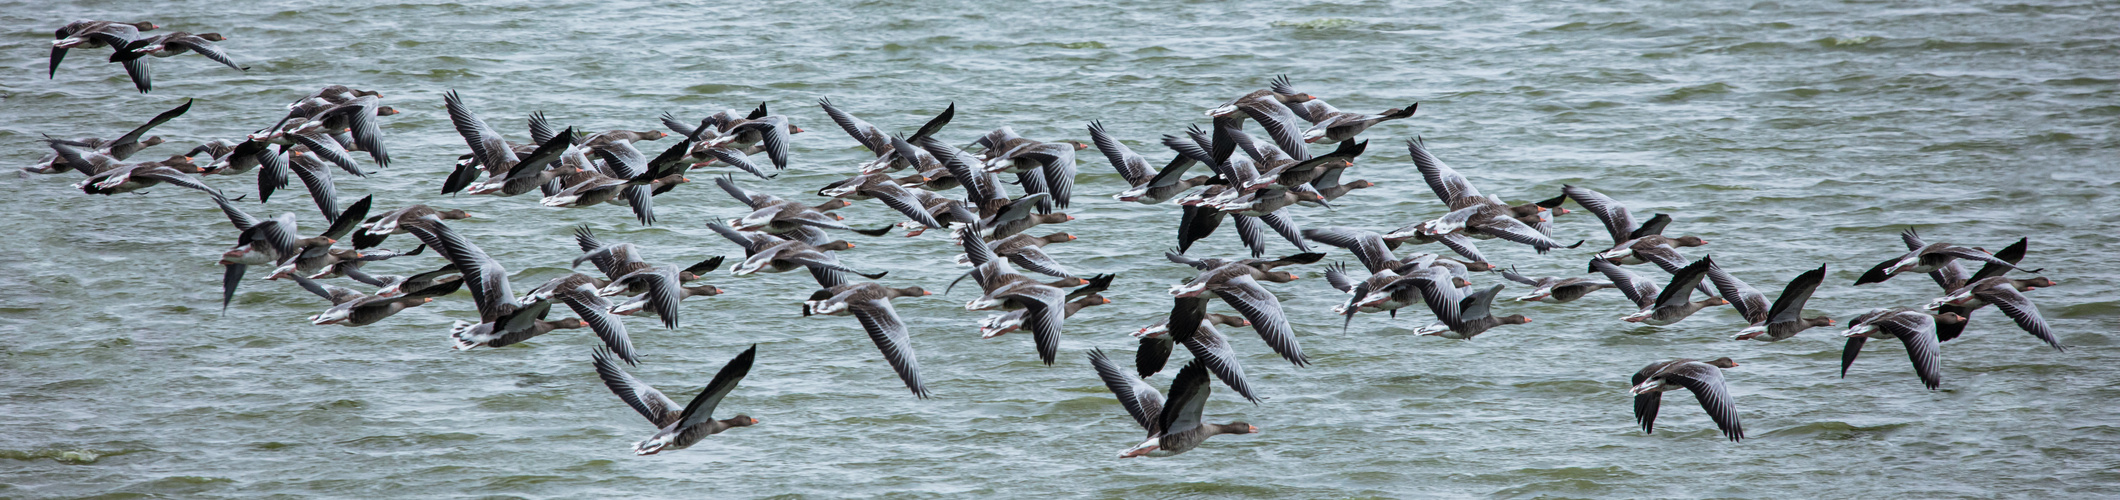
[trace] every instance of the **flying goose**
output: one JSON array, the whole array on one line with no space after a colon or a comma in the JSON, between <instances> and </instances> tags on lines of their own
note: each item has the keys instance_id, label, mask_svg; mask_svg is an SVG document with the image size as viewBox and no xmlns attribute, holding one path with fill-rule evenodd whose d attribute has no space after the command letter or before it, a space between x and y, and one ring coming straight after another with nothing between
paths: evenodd
<instances>
[{"instance_id":1,"label":"flying goose","mask_svg":"<svg viewBox=\"0 0 2120 500\"><path fill-rule=\"evenodd\" d=\"M1978 261L2015 270L2023 270L2013 264L1998 258L1979 248L1963 247L1939 242L1927 244L1909 251L1899 257L1887 260L1876 265L1857 280L1856 285L1881 282L1906 271L1925 273L1939 270L1960 259ZM1919 237L1911 227L1902 232L1902 239L1909 242L1919 241ZM2029 270L2035 273L2041 270Z\"/></svg>"},{"instance_id":2,"label":"flying goose","mask_svg":"<svg viewBox=\"0 0 2120 500\"><path fill-rule=\"evenodd\" d=\"M713 411L749 372L755 360L756 344L728 362L689 404L681 408L661 392L624 371L607 349L598 348L592 355L597 373L609 389L658 428L658 433L633 445L636 455L650 455L666 451L684 449L711 435L720 433L731 428L756 425L760 420L743 414L718 420L712 418Z\"/></svg>"},{"instance_id":3,"label":"flying goose","mask_svg":"<svg viewBox=\"0 0 2120 500\"><path fill-rule=\"evenodd\" d=\"M1746 319L1749 325L1734 336L1733 340L1756 339L1769 342L1783 340L1812 327L1833 325L1834 321L1828 317L1802 318L1801 313L1807 301L1822 281L1826 270L1825 265L1801 274L1787 284L1779 296L1770 306L1761 292L1711 263L1707 270L1708 276L1724 299Z\"/></svg>"},{"instance_id":4,"label":"flying goose","mask_svg":"<svg viewBox=\"0 0 2120 500\"><path fill-rule=\"evenodd\" d=\"M805 314L853 315L890 365L917 398L927 398L930 394L921 379L918 361L906 326L890 302L895 298L933 295L919 287L891 288L872 282L859 282L824 288L814 293L804 305Z\"/></svg>"},{"instance_id":5,"label":"flying goose","mask_svg":"<svg viewBox=\"0 0 2120 500\"><path fill-rule=\"evenodd\" d=\"M1965 318L1954 313L1931 314L1908 308L1875 309L1851 320L1849 328L1842 335L1847 338L1842 355L1841 377L1845 378L1847 370L1859 355L1862 347L1869 338L1885 339L1896 338L1903 342L1917 375L1928 389L1935 390L1940 384L1940 363L1936 325L1963 322Z\"/></svg>"},{"instance_id":6,"label":"flying goose","mask_svg":"<svg viewBox=\"0 0 2120 500\"><path fill-rule=\"evenodd\" d=\"M1123 371L1100 350L1092 350L1088 355L1099 376L1137 423L1149 431L1147 441L1119 453L1121 458L1146 456L1161 457L1179 454L1194 449L1210 437L1222 434L1250 434L1259 432L1258 428L1243 422L1224 424L1202 423L1201 418L1211 390L1203 362L1197 359L1187 364L1174 379L1168 399L1140 378Z\"/></svg>"},{"instance_id":7,"label":"flying goose","mask_svg":"<svg viewBox=\"0 0 2120 500\"><path fill-rule=\"evenodd\" d=\"M1694 290L1706 276L1711 259L1705 257L1680 270L1668 285L1661 288L1644 276L1625 269L1605 259L1591 259L1589 271L1602 273L1639 307L1638 311L1622 318L1623 321L1644 323L1652 325L1669 325L1679 321L1706 307L1728 303L1722 297L1712 297L1699 301L1690 300Z\"/></svg>"},{"instance_id":8,"label":"flying goose","mask_svg":"<svg viewBox=\"0 0 2120 500\"><path fill-rule=\"evenodd\" d=\"M1652 433L1663 393L1683 388L1692 392L1701 405L1725 436L1733 442L1741 441L1745 436L1733 401L1721 370L1740 366L1727 356L1706 362L1689 359L1674 359L1652 363L1634 374L1629 392L1634 395L1634 413L1644 432Z\"/></svg>"}]
</instances>

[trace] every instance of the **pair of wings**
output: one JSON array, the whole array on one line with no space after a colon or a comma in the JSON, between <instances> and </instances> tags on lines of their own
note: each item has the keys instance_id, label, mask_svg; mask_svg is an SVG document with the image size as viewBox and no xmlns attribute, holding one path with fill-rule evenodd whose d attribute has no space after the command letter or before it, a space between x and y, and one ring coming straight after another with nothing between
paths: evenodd
<instances>
[{"instance_id":1,"label":"pair of wings","mask_svg":"<svg viewBox=\"0 0 2120 500\"><path fill-rule=\"evenodd\" d=\"M1720 429L1731 441L1741 441L1744 437L1742 426L1720 369L1712 365L1689 360L1679 360L1672 362L1656 363L1634 375L1633 385L1638 386L1653 377L1661 378L1667 383L1682 386L1690 391ZM1662 392L1654 392L1634 396L1635 416L1645 433L1653 432L1654 424L1660 408Z\"/></svg>"},{"instance_id":2,"label":"pair of wings","mask_svg":"<svg viewBox=\"0 0 2120 500\"><path fill-rule=\"evenodd\" d=\"M755 360L756 344L727 363L691 402L681 408L660 391L636 378L622 368L609 350L600 348L593 353L593 361L599 376L610 390L658 428L667 428L675 425L679 429L686 429L712 420L712 414L719 404L750 371Z\"/></svg>"},{"instance_id":3,"label":"pair of wings","mask_svg":"<svg viewBox=\"0 0 2120 500\"><path fill-rule=\"evenodd\" d=\"M1150 437L1179 434L1199 427L1204 406L1211 392L1205 365L1197 359L1187 364L1175 378L1168 398L1140 378L1123 370L1100 350L1091 350L1088 355L1094 368L1108 389L1112 391L1135 421L1146 429Z\"/></svg>"}]
</instances>

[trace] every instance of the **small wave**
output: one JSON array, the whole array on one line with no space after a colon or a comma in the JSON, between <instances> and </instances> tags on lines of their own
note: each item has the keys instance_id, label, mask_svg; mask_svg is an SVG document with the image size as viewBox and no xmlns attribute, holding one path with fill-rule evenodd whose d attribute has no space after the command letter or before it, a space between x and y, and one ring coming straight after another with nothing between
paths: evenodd
<instances>
[{"instance_id":1,"label":"small wave","mask_svg":"<svg viewBox=\"0 0 2120 500\"><path fill-rule=\"evenodd\" d=\"M1270 26L1278 28L1306 29L1311 30L1345 29L1359 26L1363 23L1351 19L1341 18L1320 18L1302 21L1273 21Z\"/></svg>"},{"instance_id":2,"label":"small wave","mask_svg":"<svg viewBox=\"0 0 2120 500\"><path fill-rule=\"evenodd\" d=\"M1592 22L1578 21L1571 22L1545 29L1540 31L1562 32L1587 31L1634 32L1651 28L1646 24L1638 21L1604 22Z\"/></svg>"},{"instance_id":3,"label":"small wave","mask_svg":"<svg viewBox=\"0 0 2120 500\"><path fill-rule=\"evenodd\" d=\"M1653 97L1651 100L1655 102L1677 102L1691 100L1695 98L1727 94L1737 90L1735 86L1719 82L1705 84L1680 87L1664 94Z\"/></svg>"},{"instance_id":4,"label":"small wave","mask_svg":"<svg viewBox=\"0 0 2120 500\"><path fill-rule=\"evenodd\" d=\"M64 464L75 465L90 465L105 457L115 456L138 452L143 450L124 450L106 451L83 449L51 449L29 450L10 450L0 449L0 459L24 460L25 461L47 459Z\"/></svg>"},{"instance_id":5,"label":"small wave","mask_svg":"<svg viewBox=\"0 0 2120 500\"><path fill-rule=\"evenodd\" d=\"M1882 38L1867 36L1849 36L1845 37L1827 37L1813 41L1818 45L1824 47L1846 47L1866 45Z\"/></svg>"},{"instance_id":6,"label":"small wave","mask_svg":"<svg viewBox=\"0 0 2120 500\"><path fill-rule=\"evenodd\" d=\"M1772 430L1762 434L1756 434L1751 437L1806 437L1830 440L1846 440L1870 437L1882 437L1912 424L1906 423L1889 424L1865 427L1837 421L1825 421Z\"/></svg>"},{"instance_id":7,"label":"small wave","mask_svg":"<svg viewBox=\"0 0 2120 500\"><path fill-rule=\"evenodd\" d=\"M1518 498L1522 497L1545 498L1557 496L1568 497L1590 494L1599 496L1612 494L1610 488L1596 481L1576 479L1575 480L1547 481L1498 490L1491 495L1498 498Z\"/></svg>"}]
</instances>

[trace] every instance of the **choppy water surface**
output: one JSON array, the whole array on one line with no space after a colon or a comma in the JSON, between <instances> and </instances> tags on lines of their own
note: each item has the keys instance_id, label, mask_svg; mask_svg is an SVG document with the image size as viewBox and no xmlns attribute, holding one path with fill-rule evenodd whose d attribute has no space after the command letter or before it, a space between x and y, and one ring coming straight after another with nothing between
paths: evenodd
<instances>
[{"instance_id":1,"label":"choppy water surface","mask_svg":"<svg viewBox=\"0 0 2120 500\"><path fill-rule=\"evenodd\" d=\"M812 289L801 274L713 278L732 294L687 302L681 331L629 320L646 361L634 373L684 401L745 345L759 344L759 366L722 408L765 420L676 453L637 459L627 448L652 430L598 382L587 359L591 336L569 331L508 348L455 353L443 339L450 321L477 317L461 294L364 328L312 327L301 319L325 304L289 283L249 281L225 318L216 314L218 255L235 233L203 195L166 186L138 196L86 197L68 187L78 176L13 177L0 204L0 402L0 496L684 496L688 497L991 496L1059 492L1098 497L1269 496L1318 497L2090 497L2120 494L2116 271L2120 18L2099 2L1958 2L1948 5L1794 0L1725 8L1640 0L1507 8L1479 2L1229 2L1112 7L1066 0L1002 5L983 2L418 2L230 2L10 2L0 9L0 164L25 165L44 152L36 136L114 135L191 96L192 112L156 131L175 142L141 154L152 158L270 124L285 103L328 83L382 90L402 115L384 119L395 166L369 179L337 179L348 200L372 192L379 207L425 202L482 215L454 224L530 284L561 274L573 252L567 228L583 222L666 263L741 252L702 226L739 213L736 203L702 182L656 200L664 224L643 229L621 208L547 209L526 198L432 196L463 144L449 127L439 94L453 88L514 138L532 110L585 129L652 128L663 110L691 117L768 100L803 126L788 175L753 188L803 199L868 157L812 103L827 96L889 131L907 131L951 101L960 113L943 137L960 144L1003 124L1036 138L1087 140L1084 124L1097 119L1160 164L1156 135L1206 121L1200 111L1283 73L1343 109L1369 111L1421 102L1420 116L1370 130L1371 152L1351 174L1383 185L1342 198L1339 211L1300 210L1301 224L1386 228L1441 213L1399 144L1416 134L1484 190L1515 202L1555 195L1564 182L1598 188L1642 213L1673 213L1672 232L1704 236L1721 265L1771 294L1804 268L1832 266L1810 309L1844 320L1870 308L1919 304L1939 291L1920 275L1852 289L1861 269L1901 251L1895 232L1911 224L1932 239L1993 248L2030 235L2032 265L2063 284L2032 294L2070 352L2056 353L1985 310L1964 339L1944 345L1943 390L1922 391L1895 342L1878 342L1846 379L1837 378L1838 327L1773 344L1725 341L1742 323L1725 307L1663 329L1620 323L1625 298L1608 290L1571 304L1500 304L1536 319L1465 342L1407 336L1427 314L1361 318L1342 335L1319 265L1273 290L1284 299L1315 366L1296 370L1243 330L1232 332L1265 405L1248 405L1218 386L1209 419L1251 421L1265 434L1221 438L1176 459L1117 460L1141 435L1080 355L1099 347L1130 357L1128 332L1167 310L1165 288L1192 274L1159 256L1173 242L1176 208L1112 202L1123 183L1098 156L1084 153L1070 242L1051 249L1076 269L1119 273L1113 303L1070 319L1059 365L1039 365L1026 334L979 341L965 295L901 300L935 399L909 398L850 317L800 318L795 304ZM158 61L156 93L135 95L119 69L79 51L52 81L42 78L50 30L76 18L155 21L171 29L225 32L242 74L193 56ZM1637 431L1624 390L1633 371L1657 358L1725 356L1744 364L1727 375L1751 440L1726 443L1685 393L1671 394L1656 435ZM861 238L847 262L892 273L884 282L940 289L953 276L943 238ZM1580 212L1560 219L1558 235L1594 244L1541 257L1520 246L1486 243L1493 259L1539 275L1578 274L1604 232ZM252 210L320 220L299 191ZM1235 256L1235 237L1218 233L1195 256ZM898 215L867 201L850 218L880 225ZM372 267L396 274L439 263L427 256ZM249 178L214 177L233 194L252 190Z\"/></svg>"}]
</instances>

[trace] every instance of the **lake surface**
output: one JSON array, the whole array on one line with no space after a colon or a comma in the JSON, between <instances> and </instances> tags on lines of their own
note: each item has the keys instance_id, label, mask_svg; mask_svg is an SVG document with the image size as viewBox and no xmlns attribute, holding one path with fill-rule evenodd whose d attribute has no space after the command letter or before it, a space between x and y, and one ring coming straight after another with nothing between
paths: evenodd
<instances>
[{"instance_id":1,"label":"lake surface","mask_svg":"<svg viewBox=\"0 0 2120 500\"><path fill-rule=\"evenodd\" d=\"M979 340L968 293L901 300L934 399L910 398L851 317L800 318L798 304L815 285L801 273L710 278L730 294L685 302L681 330L628 319L645 362L632 373L685 402L733 355L757 343L759 364L720 408L764 420L675 453L635 458L629 446L653 431L596 380L586 332L560 332L509 348L451 351L444 336L451 321L478 317L465 293L357 329L306 324L326 303L288 282L247 281L226 316L218 314L219 255L236 233L204 195L170 186L110 197L80 195L76 175L6 177L0 204L0 497L908 497L1717 497L2088 498L2120 495L2120 301L2113 294L2120 240L2120 17L2109 3L1976 1L1933 4L1796 0L1718 5L1627 0L1500 8L1483 2L1195 2L1116 7L1084 2L163 2L0 2L0 161L11 171L45 153L37 134L114 136L190 96L191 113L156 130L171 141L134 159L157 158L271 124L291 101L329 83L379 90L403 114L383 119L394 165L369 179L337 178L345 203L372 192L379 208L422 202L480 215L450 224L495 256L524 288L566 272L576 223L670 263L741 251L703 226L743 212L698 170L693 184L657 199L661 224L641 228L622 207L546 209L534 199L434 195L463 146L440 105L449 88L517 141L531 111L582 129L653 129L664 110L687 118L769 102L810 132L795 136L792 168L776 181L739 178L749 188L805 200L870 157L814 104L825 96L887 131L908 132L952 101L960 114L940 136L958 145L1005 124L1033 138L1088 140L1084 126L1097 119L1159 166L1170 156L1154 139L1207 121L1201 111L1283 75L1342 109L1370 112L1420 102L1419 116L1370 129L1370 151L1348 175L1381 184L1340 198L1337 210L1297 209L1299 223L1388 229L1444 213L1411 165L1402 141L1417 136L1482 189L1514 203L1555 196L1564 183L1593 187L1712 244L1694 249L1771 295L1803 269L1831 267L1808 310L1843 321L1778 343L1727 341L1744 323L1727 307L1663 328L1619 322L1633 307L1611 290L1569 304L1498 303L1536 321L1461 341L1409 335L1429 314L1364 315L1342 334L1321 264L1295 268L1304 280L1275 285L1314 365L1291 367L1244 329L1228 330L1264 403L1252 406L1217 384L1207 420L1247 420L1264 434L1220 437L1173 459L1115 459L1143 436L1082 357L1092 347L1131 358L1130 332L1168 311L1167 287L1194 274L1160 255L1173 245L1177 208L1114 202L1124 183L1094 151L1082 152L1070 242L1049 249L1077 271L1118 273L1112 299L1069 320L1058 365L1037 363L1028 334ZM1943 350L1943 389L1923 391L1897 342L1876 342L1843 380L1837 370L1844 321L1873 307L1916 306L1941 292L1922 275L1851 288L1863 269L1903 251L1896 233L1908 226L1932 240L1996 248L2029 235L2027 264L2062 284L2030 294L2070 351L2057 354L1988 309ZM169 30L224 33L241 73L192 55L156 61L156 92L141 96L96 50L76 51L54 79L40 78L52 29L78 18L155 21ZM1720 356L1742 363L1726 375L1750 439L1730 444L1684 392L1668 395L1657 434L1642 435L1630 414L1628 377L1652 360ZM946 237L852 237L851 266L891 272L884 284L940 289L958 274ZM1558 219L1557 237L1591 243L1541 256L1518 244L1482 243L1491 259L1529 274L1575 276L1606 237L1595 219L1579 211ZM323 224L299 188L247 210ZM863 228L902 220L875 201L843 211ZM1227 228L1191 250L1196 257L1241 255ZM441 263L433 255L382 262L370 270L401 275ZM232 194L254 192L250 175L208 179Z\"/></svg>"}]
</instances>

